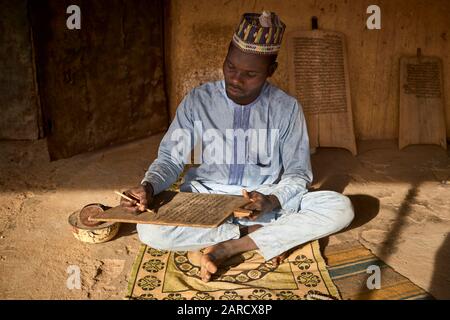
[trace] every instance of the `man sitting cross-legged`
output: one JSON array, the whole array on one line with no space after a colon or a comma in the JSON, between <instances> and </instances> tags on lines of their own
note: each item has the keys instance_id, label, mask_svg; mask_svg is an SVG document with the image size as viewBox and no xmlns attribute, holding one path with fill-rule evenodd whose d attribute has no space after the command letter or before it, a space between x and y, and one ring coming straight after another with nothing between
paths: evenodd
<instances>
[{"instance_id":1,"label":"man sitting cross-legged","mask_svg":"<svg viewBox=\"0 0 450 320\"><path fill-rule=\"evenodd\" d=\"M139 198L140 204L122 199L121 205L133 211L144 211L153 196L168 188L178 179L189 159L193 146L201 144L203 152L201 165L188 169L180 191L244 195L250 202L246 208L254 212L249 218L231 218L216 228L205 228L138 224L137 229L140 241L157 249L180 251L204 250L201 259L201 278L208 282L222 263L236 254L255 249L267 260L279 264L291 248L334 233L349 225L355 215L350 201L345 195L330 191L307 192L312 179L308 134L304 114L298 101L266 81L277 69L276 59L285 26L274 13L245 14L235 33L223 65L224 80L205 84L192 90L179 105L174 119L160 144L157 159L151 164L140 185L125 192ZM217 161L221 154L220 150L228 150L223 161ZM198 131L205 133L199 139Z\"/></svg>"}]
</instances>

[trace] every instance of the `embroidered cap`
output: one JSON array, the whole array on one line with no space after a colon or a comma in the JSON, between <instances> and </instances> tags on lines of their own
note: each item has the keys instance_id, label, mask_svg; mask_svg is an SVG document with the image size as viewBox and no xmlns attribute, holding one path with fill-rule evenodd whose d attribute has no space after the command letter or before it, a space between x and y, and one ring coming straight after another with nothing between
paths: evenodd
<instances>
[{"instance_id":1,"label":"embroidered cap","mask_svg":"<svg viewBox=\"0 0 450 320\"><path fill-rule=\"evenodd\" d=\"M244 14L240 23L233 36L233 44L245 52L261 54L277 54L281 46L282 39L286 26L275 13L264 11L262 14L254 13L248 13Z\"/></svg>"}]
</instances>

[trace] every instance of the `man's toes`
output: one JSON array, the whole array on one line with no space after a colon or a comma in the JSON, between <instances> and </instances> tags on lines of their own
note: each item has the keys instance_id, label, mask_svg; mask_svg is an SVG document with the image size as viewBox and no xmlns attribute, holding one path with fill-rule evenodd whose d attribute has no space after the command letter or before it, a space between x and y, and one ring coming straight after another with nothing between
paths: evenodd
<instances>
[{"instance_id":1,"label":"man's toes","mask_svg":"<svg viewBox=\"0 0 450 320\"><path fill-rule=\"evenodd\" d=\"M203 262L201 265L200 274L202 278L204 277L207 271L206 267L205 266Z\"/></svg>"},{"instance_id":2,"label":"man's toes","mask_svg":"<svg viewBox=\"0 0 450 320\"><path fill-rule=\"evenodd\" d=\"M211 275L208 271L205 264L202 264L201 268L201 272L200 273L202 281L208 282L210 280L211 276Z\"/></svg>"},{"instance_id":3,"label":"man's toes","mask_svg":"<svg viewBox=\"0 0 450 320\"><path fill-rule=\"evenodd\" d=\"M211 254L207 254L207 256L210 258L206 261L205 266L205 267L208 272L213 274L217 272L218 268L214 262L214 258Z\"/></svg>"},{"instance_id":4,"label":"man's toes","mask_svg":"<svg viewBox=\"0 0 450 320\"><path fill-rule=\"evenodd\" d=\"M202 274L202 281L206 282L210 281L211 277L211 274L207 273L206 272L203 276Z\"/></svg>"}]
</instances>

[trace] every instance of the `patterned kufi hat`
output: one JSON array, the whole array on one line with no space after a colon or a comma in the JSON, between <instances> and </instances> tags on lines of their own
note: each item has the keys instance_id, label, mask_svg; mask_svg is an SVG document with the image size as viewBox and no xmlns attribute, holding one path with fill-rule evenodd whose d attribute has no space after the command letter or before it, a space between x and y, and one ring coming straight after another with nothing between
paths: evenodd
<instances>
[{"instance_id":1,"label":"patterned kufi hat","mask_svg":"<svg viewBox=\"0 0 450 320\"><path fill-rule=\"evenodd\" d=\"M263 14L253 13L248 13L244 14L240 23L233 36L233 42L235 46L245 52L270 55L268 54L277 54L280 48L284 31L286 27L276 14L272 12L263 11Z\"/></svg>"}]
</instances>

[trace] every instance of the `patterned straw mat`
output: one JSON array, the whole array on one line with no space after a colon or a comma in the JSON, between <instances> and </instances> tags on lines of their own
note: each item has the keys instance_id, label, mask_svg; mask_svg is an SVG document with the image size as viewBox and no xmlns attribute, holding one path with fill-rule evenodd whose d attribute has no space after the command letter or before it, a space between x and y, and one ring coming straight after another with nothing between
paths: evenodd
<instances>
[{"instance_id":1,"label":"patterned straw mat","mask_svg":"<svg viewBox=\"0 0 450 320\"><path fill-rule=\"evenodd\" d=\"M365 300L434 299L431 295L391 268L356 241L324 247L324 255L328 268L321 254L319 242L316 240L301 247L291 253L287 260L275 269L270 263L265 263L263 258L254 251L236 257L221 269L218 276L208 283L201 281L198 275L200 255L190 252L172 252L157 250L142 244L133 267L129 282L127 299L163 299L167 300L182 299L205 300L288 300L309 299L332 300L340 299ZM376 265L380 267L381 279L381 288L370 290L366 284L371 274L366 272L369 265ZM183 177L189 166L184 171L169 190L178 191Z\"/></svg>"},{"instance_id":2,"label":"patterned straw mat","mask_svg":"<svg viewBox=\"0 0 450 320\"><path fill-rule=\"evenodd\" d=\"M199 276L199 268L200 254L192 252L173 252L157 250L147 246L142 245L132 271L130 279L127 298L129 299L198 300L243 300L326 299L340 299L339 293L331 280L323 259L320 253L318 241L313 241L292 252L286 261L275 268L270 262L266 262L256 251L247 252L232 259L220 269L217 275L208 283L203 282Z\"/></svg>"},{"instance_id":3,"label":"patterned straw mat","mask_svg":"<svg viewBox=\"0 0 450 320\"><path fill-rule=\"evenodd\" d=\"M338 288L343 299L358 300L425 300L434 299L431 295L424 290L413 283L408 279L395 271L358 242L354 241L325 247L324 252L325 261L327 261L329 273L333 281ZM380 289L374 289L370 290L367 285L367 280L375 273L367 271L369 266L378 266L380 273Z\"/></svg>"},{"instance_id":4,"label":"patterned straw mat","mask_svg":"<svg viewBox=\"0 0 450 320\"><path fill-rule=\"evenodd\" d=\"M205 283L198 277L200 253L190 252L173 252L157 250L143 244L133 266L126 299L201 300L291 300L307 299L332 300L338 299L367 300L433 299L432 296L384 263L358 242L345 243L325 247L324 254L328 268L321 254L318 241L313 241L293 251L285 262L275 269L271 263L266 263L256 251L248 252L229 261L212 281ZM372 265L379 266L381 277L381 288L369 290L367 286L367 280L374 273L368 273L367 268Z\"/></svg>"}]
</instances>

